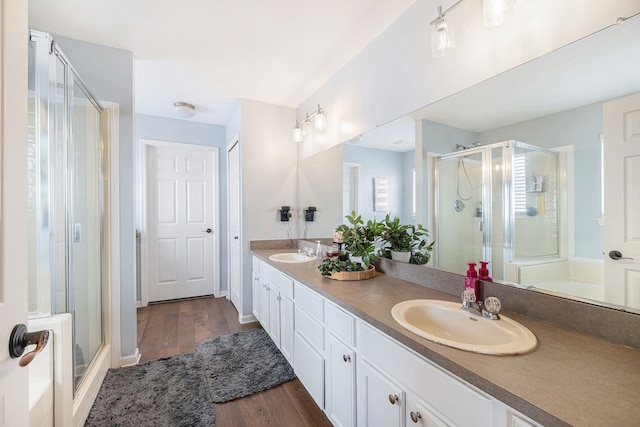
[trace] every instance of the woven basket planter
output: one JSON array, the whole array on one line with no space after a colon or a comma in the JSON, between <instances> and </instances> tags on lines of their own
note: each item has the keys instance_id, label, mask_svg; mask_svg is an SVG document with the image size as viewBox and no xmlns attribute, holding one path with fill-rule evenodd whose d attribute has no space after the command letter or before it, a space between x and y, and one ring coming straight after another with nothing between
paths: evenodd
<instances>
[{"instance_id":1,"label":"woven basket planter","mask_svg":"<svg viewBox=\"0 0 640 427\"><path fill-rule=\"evenodd\" d=\"M327 276L324 276L330 279L342 281L347 281L364 280L372 278L375 276L375 266L370 264L369 268L363 271L356 271L348 272L350 271L338 272L334 272Z\"/></svg>"}]
</instances>

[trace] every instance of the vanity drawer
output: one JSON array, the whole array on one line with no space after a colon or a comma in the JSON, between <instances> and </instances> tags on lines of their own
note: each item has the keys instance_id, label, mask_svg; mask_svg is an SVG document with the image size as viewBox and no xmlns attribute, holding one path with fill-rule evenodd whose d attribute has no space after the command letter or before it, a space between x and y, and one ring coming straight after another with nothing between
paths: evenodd
<instances>
[{"instance_id":1,"label":"vanity drawer","mask_svg":"<svg viewBox=\"0 0 640 427\"><path fill-rule=\"evenodd\" d=\"M295 312L295 331L302 336L312 345L318 350L322 351L324 348L324 329L323 325L314 319L303 310L296 305Z\"/></svg>"},{"instance_id":2,"label":"vanity drawer","mask_svg":"<svg viewBox=\"0 0 640 427\"><path fill-rule=\"evenodd\" d=\"M252 259L252 266L253 272L259 274L260 272L260 260L257 256L253 256Z\"/></svg>"},{"instance_id":3,"label":"vanity drawer","mask_svg":"<svg viewBox=\"0 0 640 427\"><path fill-rule=\"evenodd\" d=\"M333 303L325 302L325 324L328 330L345 343L351 346L355 346L355 318L351 315Z\"/></svg>"},{"instance_id":4,"label":"vanity drawer","mask_svg":"<svg viewBox=\"0 0 640 427\"><path fill-rule=\"evenodd\" d=\"M296 306L304 309L307 313L320 322L323 322L323 305L324 299L319 295L300 283L295 282L295 300Z\"/></svg>"},{"instance_id":5,"label":"vanity drawer","mask_svg":"<svg viewBox=\"0 0 640 427\"><path fill-rule=\"evenodd\" d=\"M282 295L287 297L293 301L294 287L294 283L293 279L286 275L280 272L278 279L278 287Z\"/></svg>"},{"instance_id":6,"label":"vanity drawer","mask_svg":"<svg viewBox=\"0 0 640 427\"><path fill-rule=\"evenodd\" d=\"M277 284L278 274L279 276L279 270L278 270L264 261L260 260L260 275L272 284Z\"/></svg>"}]
</instances>

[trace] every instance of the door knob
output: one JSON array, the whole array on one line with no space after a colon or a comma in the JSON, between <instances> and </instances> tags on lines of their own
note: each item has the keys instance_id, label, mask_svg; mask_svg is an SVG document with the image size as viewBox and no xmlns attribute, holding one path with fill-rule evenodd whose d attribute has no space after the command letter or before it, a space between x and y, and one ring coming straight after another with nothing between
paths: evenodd
<instances>
[{"instance_id":1,"label":"door knob","mask_svg":"<svg viewBox=\"0 0 640 427\"><path fill-rule=\"evenodd\" d=\"M633 258L629 257L624 257L620 251L614 250L612 251L610 251L608 255L613 260L617 260L624 259L633 260Z\"/></svg>"},{"instance_id":2,"label":"door knob","mask_svg":"<svg viewBox=\"0 0 640 427\"><path fill-rule=\"evenodd\" d=\"M19 324L14 327L10 336L9 347L10 357L15 358L22 356L19 361L19 366L24 367L28 365L36 355L42 351L48 342L49 335L49 331L46 330L28 333L26 325L22 324ZM22 357L26 347L35 344L36 348Z\"/></svg>"},{"instance_id":3,"label":"door knob","mask_svg":"<svg viewBox=\"0 0 640 427\"><path fill-rule=\"evenodd\" d=\"M203 232L208 233L212 233L212 229L210 228L205 229L207 230L203 230Z\"/></svg>"}]
</instances>

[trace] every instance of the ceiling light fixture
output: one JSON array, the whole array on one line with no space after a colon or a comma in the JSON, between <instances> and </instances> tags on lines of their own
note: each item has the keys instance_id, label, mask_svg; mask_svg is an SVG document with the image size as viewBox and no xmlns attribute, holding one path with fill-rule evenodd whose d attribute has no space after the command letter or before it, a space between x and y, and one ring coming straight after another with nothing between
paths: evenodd
<instances>
[{"instance_id":1,"label":"ceiling light fixture","mask_svg":"<svg viewBox=\"0 0 640 427\"><path fill-rule=\"evenodd\" d=\"M174 108L177 114L181 117L186 118L190 118L194 116L195 114L195 106L192 104L184 102L174 102Z\"/></svg>"},{"instance_id":2,"label":"ceiling light fixture","mask_svg":"<svg viewBox=\"0 0 640 427\"><path fill-rule=\"evenodd\" d=\"M311 133L311 126L313 121L313 129L317 131L322 131L326 130L327 121L326 120L326 116L322 107L318 104L318 109L311 113L307 113L305 118L302 122L302 127L299 121L296 121L296 125L293 131L293 138L294 142L302 142L305 136Z\"/></svg>"}]
</instances>

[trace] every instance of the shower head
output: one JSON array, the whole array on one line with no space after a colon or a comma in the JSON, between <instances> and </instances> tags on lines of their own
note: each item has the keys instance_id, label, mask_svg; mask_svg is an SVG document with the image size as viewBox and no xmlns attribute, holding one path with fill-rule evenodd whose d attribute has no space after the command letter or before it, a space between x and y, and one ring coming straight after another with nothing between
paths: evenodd
<instances>
[{"instance_id":1,"label":"shower head","mask_svg":"<svg viewBox=\"0 0 640 427\"><path fill-rule=\"evenodd\" d=\"M456 151L461 151L478 147L482 145L482 142L478 141L476 141L469 146L465 146L460 144L456 144Z\"/></svg>"}]
</instances>

